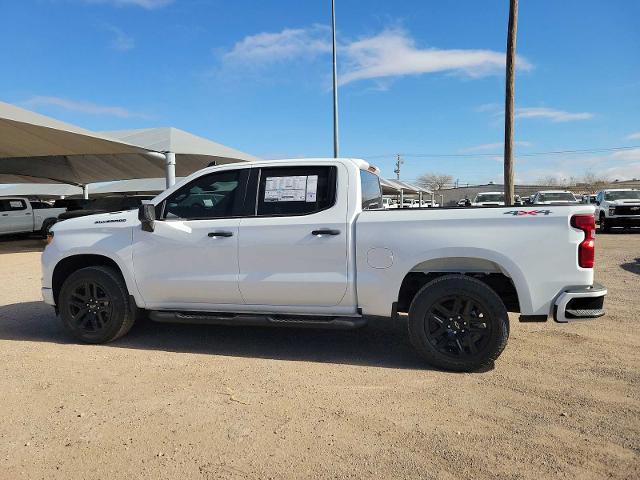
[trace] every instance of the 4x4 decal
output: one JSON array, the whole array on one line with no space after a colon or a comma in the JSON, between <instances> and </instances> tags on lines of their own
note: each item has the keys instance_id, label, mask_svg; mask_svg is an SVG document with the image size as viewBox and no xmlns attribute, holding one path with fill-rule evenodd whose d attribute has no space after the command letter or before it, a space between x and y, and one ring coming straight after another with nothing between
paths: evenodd
<instances>
[{"instance_id":1,"label":"4x4 decal","mask_svg":"<svg viewBox=\"0 0 640 480\"><path fill-rule=\"evenodd\" d=\"M551 212L551 210L513 210L509 211L503 213L505 214L509 214L515 216L530 216L545 215L549 215Z\"/></svg>"}]
</instances>

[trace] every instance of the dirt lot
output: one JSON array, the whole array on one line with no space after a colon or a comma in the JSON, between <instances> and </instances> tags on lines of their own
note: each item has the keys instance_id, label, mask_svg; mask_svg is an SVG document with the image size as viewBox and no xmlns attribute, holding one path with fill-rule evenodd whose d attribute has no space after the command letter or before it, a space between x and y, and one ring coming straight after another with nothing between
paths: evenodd
<instances>
[{"instance_id":1,"label":"dirt lot","mask_svg":"<svg viewBox=\"0 0 640 480\"><path fill-rule=\"evenodd\" d=\"M431 370L419 360L408 345L404 324L377 323L355 332L176 326L148 323L136 325L128 336L108 346L75 345L64 336L51 308L40 302L40 240L0 240L0 478L208 478L212 479L313 478L640 478L640 234L599 235L597 279L609 287L608 316L592 322L567 325L518 323L513 316L510 343L493 370L474 374L455 374Z\"/></svg>"}]
</instances>

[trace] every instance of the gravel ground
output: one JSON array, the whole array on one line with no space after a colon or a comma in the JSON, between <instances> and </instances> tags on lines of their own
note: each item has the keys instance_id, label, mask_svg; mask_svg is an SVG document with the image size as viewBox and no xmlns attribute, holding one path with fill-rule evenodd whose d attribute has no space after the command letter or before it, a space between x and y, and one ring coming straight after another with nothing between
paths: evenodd
<instances>
[{"instance_id":1,"label":"gravel ground","mask_svg":"<svg viewBox=\"0 0 640 480\"><path fill-rule=\"evenodd\" d=\"M510 343L493 370L472 374L453 374L430 369L411 351L403 323L379 322L354 332L179 326L142 322L120 341L104 346L75 345L63 334L51 308L39 301L41 240L0 240L0 478L126 478L201 478L210 479L315 478L414 478L418 479L501 478L640 478L640 469L640 269L640 233L599 235L598 242L597 280L609 287L606 317L590 322L571 324L520 324L513 316Z\"/></svg>"}]
</instances>

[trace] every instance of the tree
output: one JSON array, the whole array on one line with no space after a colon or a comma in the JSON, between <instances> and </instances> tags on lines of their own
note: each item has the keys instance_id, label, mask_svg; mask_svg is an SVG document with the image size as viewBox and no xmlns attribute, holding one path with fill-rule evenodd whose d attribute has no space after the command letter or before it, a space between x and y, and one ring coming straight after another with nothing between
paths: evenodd
<instances>
[{"instance_id":1,"label":"tree","mask_svg":"<svg viewBox=\"0 0 640 480\"><path fill-rule=\"evenodd\" d=\"M429 172L424 174L417 178L416 183L420 186L427 188L433 191L441 189L447 185L451 185L453 181L453 177L450 175L438 173Z\"/></svg>"},{"instance_id":2,"label":"tree","mask_svg":"<svg viewBox=\"0 0 640 480\"><path fill-rule=\"evenodd\" d=\"M559 186L561 182L558 178L552 175L547 175L542 177L541 177L537 180L536 184L543 186Z\"/></svg>"},{"instance_id":3,"label":"tree","mask_svg":"<svg viewBox=\"0 0 640 480\"><path fill-rule=\"evenodd\" d=\"M598 176L594 172L590 171L586 171L583 176L581 182L585 189L591 192L595 192L599 190L609 183L608 178Z\"/></svg>"}]
</instances>

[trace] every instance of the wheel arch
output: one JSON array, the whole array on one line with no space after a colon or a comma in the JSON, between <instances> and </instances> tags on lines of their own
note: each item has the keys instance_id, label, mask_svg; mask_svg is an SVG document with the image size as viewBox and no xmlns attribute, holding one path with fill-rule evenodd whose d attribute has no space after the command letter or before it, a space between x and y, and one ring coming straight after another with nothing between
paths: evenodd
<instances>
[{"instance_id":1,"label":"wheel arch","mask_svg":"<svg viewBox=\"0 0 640 480\"><path fill-rule=\"evenodd\" d=\"M511 268L507 268L502 264L493 259L489 259L485 256L466 256L459 253L455 256L446 256L428 259L417 263L407 271L400 283L395 310L399 312L407 312L414 297L423 286L436 278L446 275L457 274L468 275L481 281L494 290L503 300L508 311L517 312L521 311L524 302L530 301L529 297L525 294L526 288L524 277L515 265L510 265Z\"/></svg>"},{"instance_id":2,"label":"wheel arch","mask_svg":"<svg viewBox=\"0 0 640 480\"><path fill-rule=\"evenodd\" d=\"M135 297L135 290L129 281L123 270L116 260L105 255L97 254L87 254L81 253L68 256L63 258L55 265L52 276L52 287L54 300L57 306L60 291L65 280L74 272L83 268L95 266L105 266L110 267L117 271L122 277L129 293Z\"/></svg>"}]
</instances>

